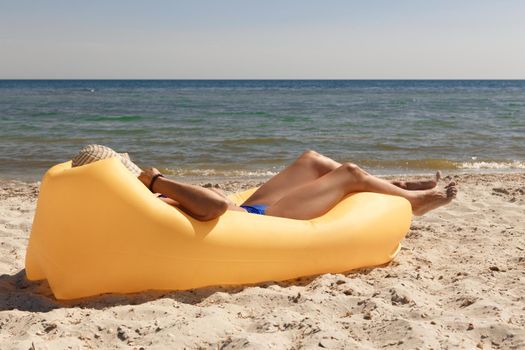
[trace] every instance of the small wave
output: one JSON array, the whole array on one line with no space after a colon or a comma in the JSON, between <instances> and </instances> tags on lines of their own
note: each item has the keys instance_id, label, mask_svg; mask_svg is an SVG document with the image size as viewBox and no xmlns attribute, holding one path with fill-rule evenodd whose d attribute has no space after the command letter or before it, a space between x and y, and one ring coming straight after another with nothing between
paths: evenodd
<instances>
[{"instance_id":1,"label":"small wave","mask_svg":"<svg viewBox=\"0 0 525 350\"><path fill-rule=\"evenodd\" d=\"M362 160L359 164L373 168L390 168L397 169L395 168L415 169L426 170L430 169L434 170L475 170L479 169L506 170L510 170L525 169L525 161L520 161L516 160L512 161L484 161L473 159L473 161L465 162L455 161L444 159L419 159L417 160L403 159L397 160Z\"/></svg>"},{"instance_id":2,"label":"small wave","mask_svg":"<svg viewBox=\"0 0 525 350\"><path fill-rule=\"evenodd\" d=\"M446 170L450 171L457 170L476 170L480 169L495 170L521 170L525 169L525 161L507 161L493 162L489 161L469 162L455 162L450 160L434 159L423 159L421 160L356 160L358 164L372 171L380 173L385 170L389 173L401 170L406 171L411 171ZM266 169L252 170L228 169L203 169L165 168L160 170L169 175L183 177L196 177L200 178L204 177L227 178L268 178L277 174L281 166L273 166L269 165L270 170Z\"/></svg>"},{"instance_id":3,"label":"small wave","mask_svg":"<svg viewBox=\"0 0 525 350\"><path fill-rule=\"evenodd\" d=\"M376 146L378 149L388 151L406 150L410 150L410 148L395 145L383 143L378 143Z\"/></svg>"},{"instance_id":4,"label":"small wave","mask_svg":"<svg viewBox=\"0 0 525 350\"><path fill-rule=\"evenodd\" d=\"M259 178L268 177L278 174L274 171L264 170L229 170L207 169L175 169L165 168L160 170L165 174L183 177L255 177Z\"/></svg>"},{"instance_id":5,"label":"small wave","mask_svg":"<svg viewBox=\"0 0 525 350\"><path fill-rule=\"evenodd\" d=\"M61 114L58 112L37 112L35 113L31 113L30 116L34 117L51 116L57 116Z\"/></svg>"},{"instance_id":6,"label":"small wave","mask_svg":"<svg viewBox=\"0 0 525 350\"><path fill-rule=\"evenodd\" d=\"M444 170L449 169L458 169L458 163L450 160L442 159L392 159L390 160L367 159L363 160L357 160L356 163L365 166L373 168L390 168L397 169L401 168L410 169L440 169Z\"/></svg>"},{"instance_id":7,"label":"small wave","mask_svg":"<svg viewBox=\"0 0 525 350\"><path fill-rule=\"evenodd\" d=\"M139 115L124 115L110 116L100 115L96 115L94 116L90 116L86 118L84 118L84 120L93 121L121 121L125 122L130 121L134 121L141 120L143 117Z\"/></svg>"},{"instance_id":8,"label":"small wave","mask_svg":"<svg viewBox=\"0 0 525 350\"><path fill-rule=\"evenodd\" d=\"M207 115L212 116L242 116L246 117L255 116L271 116L271 114L267 112L263 111L244 111L238 112L230 111L226 111L224 112L212 112L207 114Z\"/></svg>"},{"instance_id":9,"label":"small wave","mask_svg":"<svg viewBox=\"0 0 525 350\"><path fill-rule=\"evenodd\" d=\"M280 121L287 123L293 123L299 121L301 121L305 118L298 117L300 116L287 115L285 116L280 117Z\"/></svg>"},{"instance_id":10,"label":"small wave","mask_svg":"<svg viewBox=\"0 0 525 350\"><path fill-rule=\"evenodd\" d=\"M221 143L224 145L246 145L269 144L280 144L292 141L288 139L280 137L256 137L252 138L248 138L230 139L223 140Z\"/></svg>"},{"instance_id":11,"label":"small wave","mask_svg":"<svg viewBox=\"0 0 525 350\"><path fill-rule=\"evenodd\" d=\"M496 162L490 161L468 162L464 162L458 165L460 169L525 169L525 161L520 161L514 160L516 161Z\"/></svg>"}]
</instances>

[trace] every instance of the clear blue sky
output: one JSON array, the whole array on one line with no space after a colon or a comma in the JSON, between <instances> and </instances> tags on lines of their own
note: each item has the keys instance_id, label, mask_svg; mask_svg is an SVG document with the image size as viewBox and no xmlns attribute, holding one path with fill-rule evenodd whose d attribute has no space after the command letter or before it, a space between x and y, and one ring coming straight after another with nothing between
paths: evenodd
<instances>
[{"instance_id":1,"label":"clear blue sky","mask_svg":"<svg viewBox=\"0 0 525 350\"><path fill-rule=\"evenodd\" d=\"M348 79L373 78L525 78L525 0L326 0L322 1L296 0L212 0L174 1L94 0L86 1L64 0L5 0L0 2L0 78L325 78Z\"/></svg>"}]
</instances>

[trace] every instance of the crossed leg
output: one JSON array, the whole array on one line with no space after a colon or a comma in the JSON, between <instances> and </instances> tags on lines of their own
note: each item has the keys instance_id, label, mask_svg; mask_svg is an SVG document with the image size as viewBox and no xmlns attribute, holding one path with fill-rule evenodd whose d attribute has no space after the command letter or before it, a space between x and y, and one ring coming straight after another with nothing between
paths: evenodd
<instances>
[{"instance_id":1,"label":"crossed leg","mask_svg":"<svg viewBox=\"0 0 525 350\"><path fill-rule=\"evenodd\" d=\"M440 191L432 189L439 179L439 172L435 181L413 183L407 182L390 182L373 176L351 163L340 164L313 151L307 151L288 167L268 181L245 202L246 205L257 204L265 204L269 206L266 211L268 215L299 219L309 219L320 216L329 210L348 194L354 192L374 192L404 197L410 201L415 215L421 215L431 210L448 203L455 197L457 190L454 183L448 184L445 191Z\"/></svg>"},{"instance_id":2,"label":"crossed leg","mask_svg":"<svg viewBox=\"0 0 525 350\"><path fill-rule=\"evenodd\" d=\"M270 205L276 202L283 197L304 185L316 180L331 171L339 167L341 164L314 151L306 151L288 166L261 186L258 190L247 199L243 204L247 205L260 204Z\"/></svg>"},{"instance_id":3,"label":"crossed leg","mask_svg":"<svg viewBox=\"0 0 525 350\"><path fill-rule=\"evenodd\" d=\"M431 189L410 191L398 187L387 181L368 174L353 163L346 163L314 181L306 184L296 189L269 206L266 211L267 215L306 220L320 216L329 210L350 193L361 192L373 192L403 197L411 203L413 214L422 215L431 210L448 203L456 196L457 189L454 183L448 184L444 190Z\"/></svg>"},{"instance_id":4,"label":"crossed leg","mask_svg":"<svg viewBox=\"0 0 525 350\"><path fill-rule=\"evenodd\" d=\"M264 184L248 199L243 204L247 205L260 204L271 205L295 190L322 177L330 172L339 168L342 164L332 159L313 151L307 150L291 164ZM441 176L439 171L434 179L423 181L399 181L395 180L389 182L397 187L408 190L423 190L435 187Z\"/></svg>"}]
</instances>

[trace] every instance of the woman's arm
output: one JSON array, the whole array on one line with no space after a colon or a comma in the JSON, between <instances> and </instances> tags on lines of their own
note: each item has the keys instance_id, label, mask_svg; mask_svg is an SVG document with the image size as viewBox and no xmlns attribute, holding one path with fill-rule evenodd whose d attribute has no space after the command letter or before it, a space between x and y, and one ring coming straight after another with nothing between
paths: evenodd
<instances>
[{"instance_id":1,"label":"woman's arm","mask_svg":"<svg viewBox=\"0 0 525 350\"><path fill-rule=\"evenodd\" d=\"M182 210L198 220L205 221L211 220L216 218L223 214L228 209L228 203L226 199L217 193L201 187L182 183L162 177L158 177L155 181L152 188L153 192L160 193L174 200ZM154 175L160 173L155 169L147 169L138 177L148 188L151 180Z\"/></svg>"},{"instance_id":2,"label":"woman's arm","mask_svg":"<svg viewBox=\"0 0 525 350\"><path fill-rule=\"evenodd\" d=\"M177 182L160 176L155 182L152 189L155 192L161 193L178 202L181 208L193 217L199 220L204 221L215 219L224 213L228 209L228 204L225 199L218 194L207 189L201 187Z\"/></svg>"}]
</instances>

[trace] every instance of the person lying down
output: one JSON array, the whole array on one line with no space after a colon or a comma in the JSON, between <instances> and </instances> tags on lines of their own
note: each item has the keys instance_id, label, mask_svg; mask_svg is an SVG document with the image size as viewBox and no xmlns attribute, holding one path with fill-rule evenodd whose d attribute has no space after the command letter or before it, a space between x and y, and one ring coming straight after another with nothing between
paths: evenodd
<instances>
[{"instance_id":1,"label":"person lying down","mask_svg":"<svg viewBox=\"0 0 525 350\"><path fill-rule=\"evenodd\" d=\"M258 215L265 215L302 220L309 220L326 213L350 193L363 192L372 192L403 197L409 201L414 215L422 215L432 210L449 203L456 197L458 191L456 183L452 181L439 188L440 172L426 181L387 181L368 173L352 162L340 163L315 151L307 150L280 172L271 178L260 187L242 205L237 205L228 199L220 190L206 188L169 179L155 168L141 169L133 163L127 153L118 153L110 148L102 145L87 145L72 160L72 167L80 166L104 159L115 157L151 191L158 194L160 200L180 209L197 220L206 221L216 219L228 210L241 211Z\"/></svg>"}]
</instances>

